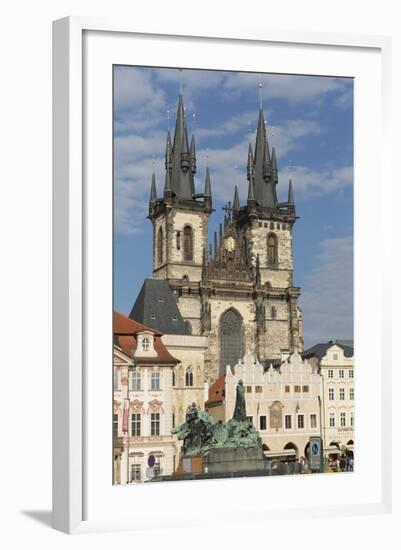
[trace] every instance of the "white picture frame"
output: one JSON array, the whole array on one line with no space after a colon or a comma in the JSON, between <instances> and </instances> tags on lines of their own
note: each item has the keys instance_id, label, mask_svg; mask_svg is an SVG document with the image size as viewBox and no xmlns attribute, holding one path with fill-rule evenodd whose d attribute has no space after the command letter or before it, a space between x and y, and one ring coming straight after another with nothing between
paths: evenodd
<instances>
[{"instance_id":1,"label":"white picture frame","mask_svg":"<svg viewBox=\"0 0 401 550\"><path fill-rule=\"evenodd\" d=\"M139 51L125 51L124 56L131 56L131 64L148 65L153 63L166 66L157 47L161 41L175 40L191 48L197 45L234 48L274 46L302 50L304 57L322 47L333 53L326 60L325 75L333 65L332 75L339 74L339 68L335 66L336 51L350 56L360 52L373 52L380 69L379 94L372 98L378 113L380 159L377 173L381 182L380 197L391 200L391 177L389 133L391 117L390 106L390 65L391 43L389 38L261 29L226 29L184 36L178 28L169 28L169 34L125 22L78 17L70 17L54 22L53 47L53 194L53 524L54 528L69 533L106 530L151 528L145 517L108 516L106 506L92 517L88 511L94 498L94 484L88 480L96 468L88 458L100 449L90 434L91 416L87 406L88 390L89 362L94 340L93 331L107 335L111 325L87 325L92 317L93 301L86 298L93 291L86 272L98 259L91 254L91 223L94 223L92 192L85 187L84 181L88 176L85 155L91 155L84 137L87 104L84 87L88 84L83 61L102 52L101 40L107 38L109 49L112 43L133 37L155 42L156 46L139 59ZM372 429L381 446L380 465L375 490L377 497L353 495L353 500L334 498L333 503L315 506L284 502L269 508L269 518L316 517L323 514L340 515L388 513L391 509L391 422L384 423L384 417L391 418L391 378L388 374L391 364L389 326L383 331L382 314L392 297L387 293L385 297L380 295L372 306L380 319L372 329L378 329L381 336L370 357L380 371L380 393L378 418ZM253 480L199 482L196 501L202 504L206 487L208 492L223 485L227 496L223 516L227 519L232 512L233 500L238 484L252 492L256 489ZM175 499L176 504L188 496L188 483L183 483L178 489L176 484L156 484L147 496L140 487L141 498ZM369 218L376 206L370 197L365 199L356 219L359 229L369 230ZM241 511L242 521L252 518L261 521L267 516L256 498L254 506L246 506ZM356 360L364 361L363 343L370 341L368 329L363 328L356 336ZM356 290L357 318L365 315L360 295L365 289L357 262L355 277L362 290ZM376 209L377 230L375 238L379 238L384 230L383 206ZM372 270L376 288L381 289L387 275L378 268ZM298 490L313 477L314 485L325 483L320 476L302 476L296 482ZM186 510L186 522L203 523L195 506L194 511ZM233 68L213 60L209 51L209 63L201 68ZM367 374L361 374L360 387L368 392L372 390ZM127 486L117 495L120 501L128 502L132 494ZM104 236L106 249L112 240L105 223L103 230L99 227L99 234ZM98 208L107 208L107 189L103 188ZM391 243L386 242L383 253L389 258L391 253ZM362 395L356 402L356 409L365 407ZM367 257L362 245L360 250L362 267ZM249 70L265 69L255 62L254 66L242 67ZM95 499L107 501L106 493L98 493ZM101 283L107 285L112 280L109 272ZM85 39L89 34L96 38L91 46ZM107 437L111 432L107 420L104 429ZM166 514L165 525L171 525L174 521ZM90 394L91 403L96 405L96 396ZM104 306L108 310L111 301L106 299ZM98 485L106 483L101 474ZM345 68L343 76L352 76ZM274 485L285 480L274 479ZM372 176L366 173L366 182ZM107 140L101 145L107 147Z\"/></svg>"}]
</instances>

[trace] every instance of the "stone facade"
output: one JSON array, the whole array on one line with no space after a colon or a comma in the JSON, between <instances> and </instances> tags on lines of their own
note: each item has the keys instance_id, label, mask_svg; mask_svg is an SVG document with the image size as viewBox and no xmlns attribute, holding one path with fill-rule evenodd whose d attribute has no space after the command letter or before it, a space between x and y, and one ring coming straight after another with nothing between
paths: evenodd
<instances>
[{"instance_id":1,"label":"stone facade","mask_svg":"<svg viewBox=\"0 0 401 550\"><path fill-rule=\"evenodd\" d=\"M290 181L287 202L278 203L276 191L278 173L274 147L270 154L263 112L259 112L259 120L254 154L249 145L247 174L248 182L248 201L241 207L236 187L233 204L229 203L218 235L214 233L213 244L209 243L208 218L213 209L209 169L207 169L204 193L194 193L194 175L197 171L194 136L189 147L183 99L180 95L173 143L168 132L166 148L166 176L163 197L157 198L155 181L153 177L149 207L149 218L153 225L153 276L167 281L176 299L181 315L188 325L192 334L208 337L208 345L205 357L205 381L214 381L237 352L236 362L248 347L266 367L271 362L278 365L283 354L303 350L302 329L302 318L298 303L300 289L293 286L292 235L296 216L292 185ZM226 327L230 317L236 332L230 340Z\"/></svg>"},{"instance_id":2,"label":"stone facade","mask_svg":"<svg viewBox=\"0 0 401 550\"><path fill-rule=\"evenodd\" d=\"M204 402L207 398L208 386L204 381L204 354L207 347L207 337L192 335L181 335L165 334L162 338L163 342L172 355L178 359L179 363L173 370L174 377L172 394L173 404L174 424L178 425L185 422L185 415L188 408L192 403L196 403L199 409L203 409Z\"/></svg>"}]
</instances>

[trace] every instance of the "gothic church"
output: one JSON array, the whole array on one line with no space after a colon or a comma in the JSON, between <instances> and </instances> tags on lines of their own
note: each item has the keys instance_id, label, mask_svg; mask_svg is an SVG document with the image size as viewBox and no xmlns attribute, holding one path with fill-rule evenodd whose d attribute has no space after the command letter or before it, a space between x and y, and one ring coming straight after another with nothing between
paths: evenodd
<instances>
[{"instance_id":1,"label":"gothic church","mask_svg":"<svg viewBox=\"0 0 401 550\"><path fill-rule=\"evenodd\" d=\"M297 304L301 289L293 286L292 233L294 224L297 218L291 180L289 182L287 202L279 202L277 196L278 173L275 150L270 151L263 110L259 111L255 149L249 144L247 168L248 192L246 204L241 205L237 187L233 191L233 202L227 205L223 222L209 245L208 220L212 210L212 197L210 173L207 167L203 193L196 193L194 183L196 168L196 155L194 135L189 143L183 98L180 93L173 141L168 131L165 158L165 180L163 196L157 197L155 176L152 177L149 207L149 218L153 225L153 277L167 282L175 299L179 314L172 315L172 321L180 324L181 333L208 336L208 348L205 355L205 380L214 381L227 365L235 365L248 348L267 368L270 364L279 365L282 354L303 350L301 310ZM159 328L151 315L146 324ZM130 316L136 319L138 308L134 306ZM142 296L142 303L146 302L146 296Z\"/></svg>"}]
</instances>

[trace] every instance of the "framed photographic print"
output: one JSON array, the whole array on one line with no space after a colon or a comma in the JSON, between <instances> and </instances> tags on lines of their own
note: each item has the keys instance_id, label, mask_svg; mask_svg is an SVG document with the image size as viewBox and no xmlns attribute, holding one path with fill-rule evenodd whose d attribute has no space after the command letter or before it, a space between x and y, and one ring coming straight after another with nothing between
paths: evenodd
<instances>
[{"instance_id":1,"label":"framed photographic print","mask_svg":"<svg viewBox=\"0 0 401 550\"><path fill-rule=\"evenodd\" d=\"M391 470L386 468L384 415L390 401L382 399L388 383L381 367L389 358L383 328L383 256L390 253L383 240L385 228L381 204L388 199L387 106L389 42L385 39L270 32L240 32L209 37L154 33L90 19L68 18L54 23L54 527L69 532L125 528L152 528L152 502L164 510L158 519L159 527L202 522L202 508L223 521L235 510L244 518L299 517L304 513L350 514L387 511ZM372 440L375 445L375 467L372 472Z\"/></svg>"}]
</instances>

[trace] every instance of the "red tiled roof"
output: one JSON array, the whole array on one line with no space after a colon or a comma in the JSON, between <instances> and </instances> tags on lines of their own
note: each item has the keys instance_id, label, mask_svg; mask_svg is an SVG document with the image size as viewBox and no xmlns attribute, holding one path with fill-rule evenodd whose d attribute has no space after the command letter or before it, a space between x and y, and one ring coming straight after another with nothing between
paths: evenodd
<instances>
[{"instance_id":1,"label":"red tiled roof","mask_svg":"<svg viewBox=\"0 0 401 550\"><path fill-rule=\"evenodd\" d=\"M162 335L162 333L152 328L148 327L117 312L113 312L113 328L114 334L130 334L130 335L147 330L153 333L158 335Z\"/></svg>"},{"instance_id":2,"label":"red tiled roof","mask_svg":"<svg viewBox=\"0 0 401 550\"><path fill-rule=\"evenodd\" d=\"M225 396L225 374L221 374L214 383L210 386L208 396L208 400L205 405L209 404L223 401Z\"/></svg>"},{"instance_id":3,"label":"red tiled roof","mask_svg":"<svg viewBox=\"0 0 401 550\"><path fill-rule=\"evenodd\" d=\"M161 339L162 334L157 331L128 318L119 313L114 312L114 341L122 350L126 355L133 356L137 347L137 334L146 331L151 332L154 336L154 347L158 357L148 357L144 351L143 356L136 356L135 360L141 363L149 363L153 364L164 363L179 363L178 359L171 355L163 343Z\"/></svg>"}]
</instances>

